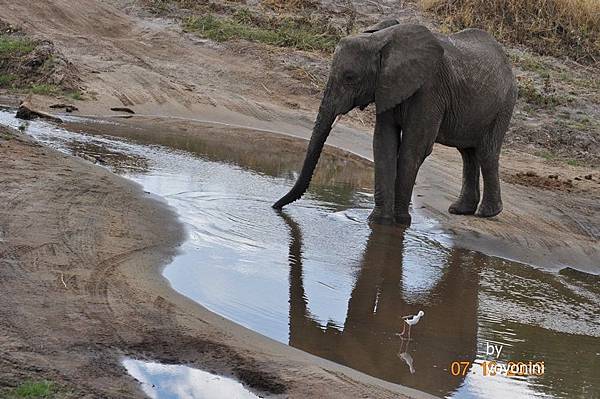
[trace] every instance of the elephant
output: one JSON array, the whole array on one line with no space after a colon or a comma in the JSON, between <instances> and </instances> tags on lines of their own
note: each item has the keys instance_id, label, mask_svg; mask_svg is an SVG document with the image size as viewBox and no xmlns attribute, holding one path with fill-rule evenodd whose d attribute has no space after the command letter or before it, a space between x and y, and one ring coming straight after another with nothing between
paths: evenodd
<instances>
[{"instance_id":1,"label":"elephant","mask_svg":"<svg viewBox=\"0 0 600 399\"><path fill-rule=\"evenodd\" d=\"M374 171L374 207L368 221L378 224L392 224L411 225L409 207L418 170L423 162L431 153L435 142L459 149L463 162L462 188L458 199L449 206L449 213L482 217L494 217L503 210L498 170L501 146L510 122L517 96L517 86L510 63L500 44L487 32L477 29L467 29L448 36L432 32L425 26L414 24L402 24L395 20L385 20L359 34L342 38L334 51L331 68L301 171L297 180L289 192L272 206L277 210L299 199L306 191L327 138L337 117L357 107L362 110L370 104L375 103L376 119L373 137ZM483 176L483 195L480 199L479 175Z\"/></svg>"}]
</instances>

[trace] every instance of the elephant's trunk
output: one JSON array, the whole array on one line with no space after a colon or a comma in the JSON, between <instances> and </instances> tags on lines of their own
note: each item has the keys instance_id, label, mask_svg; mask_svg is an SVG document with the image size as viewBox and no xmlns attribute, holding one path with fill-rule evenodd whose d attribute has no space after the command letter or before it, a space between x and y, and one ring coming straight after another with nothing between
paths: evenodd
<instances>
[{"instance_id":1,"label":"elephant's trunk","mask_svg":"<svg viewBox=\"0 0 600 399\"><path fill-rule=\"evenodd\" d=\"M273 205L273 208L280 209L290 203L299 199L307 190L313 174L326 140L332 128L336 115L328 101L325 100L329 97L326 95L321 104L310 141L308 147L305 159L300 175L292 189L284 196Z\"/></svg>"}]
</instances>

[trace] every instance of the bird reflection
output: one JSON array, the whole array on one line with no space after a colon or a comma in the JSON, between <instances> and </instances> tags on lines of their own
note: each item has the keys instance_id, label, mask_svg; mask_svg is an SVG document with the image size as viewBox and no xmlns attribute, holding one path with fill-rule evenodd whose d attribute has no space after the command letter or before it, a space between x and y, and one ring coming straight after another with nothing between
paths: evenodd
<instances>
[{"instance_id":1,"label":"bird reflection","mask_svg":"<svg viewBox=\"0 0 600 399\"><path fill-rule=\"evenodd\" d=\"M397 354L397 356L407 364L409 368L410 373L413 374L415 373L414 363L414 359L413 358L408 351L409 351L409 346L410 340L408 339L404 339L402 338L400 349ZM405 342L406 344L404 348L404 346Z\"/></svg>"},{"instance_id":2,"label":"bird reflection","mask_svg":"<svg viewBox=\"0 0 600 399\"><path fill-rule=\"evenodd\" d=\"M455 361L474 361L476 354L478 280L478 270L473 259L475 253L452 249L446 255L446 264L441 279L418 304L408 303L403 290L403 267L405 230L387 226L373 226L360 262L360 269L349 299L345 322L342 328L331 323L323 326L311 317L303 281L303 240L301 228L290 216L282 212L282 216L289 228L291 238L289 246L289 302L289 344L295 347L388 381L403 384L435 394L444 395L453 392L465 378L452 376L449 371L451 363ZM405 323L401 315L414 314L421 310L428 316L419 325L419 334L414 339L411 350L402 346L399 353L395 350L402 339L398 335Z\"/></svg>"}]
</instances>

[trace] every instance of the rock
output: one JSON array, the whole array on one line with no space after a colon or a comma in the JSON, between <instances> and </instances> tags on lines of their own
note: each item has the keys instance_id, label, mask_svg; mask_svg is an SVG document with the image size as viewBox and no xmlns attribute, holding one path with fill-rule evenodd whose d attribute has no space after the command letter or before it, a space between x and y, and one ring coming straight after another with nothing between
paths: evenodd
<instances>
[{"instance_id":1,"label":"rock","mask_svg":"<svg viewBox=\"0 0 600 399\"><path fill-rule=\"evenodd\" d=\"M48 113L34 109L30 102L26 100L21 103L17 111L16 116L17 118L25 120L32 120L37 118L41 118L45 119L50 120L57 123L63 123L62 119Z\"/></svg>"},{"instance_id":2,"label":"rock","mask_svg":"<svg viewBox=\"0 0 600 399\"><path fill-rule=\"evenodd\" d=\"M94 157L90 155L83 153L76 153L76 157L77 156L90 162L95 164L97 161L98 160Z\"/></svg>"},{"instance_id":3,"label":"rock","mask_svg":"<svg viewBox=\"0 0 600 399\"><path fill-rule=\"evenodd\" d=\"M58 109L65 109L66 112L69 112L78 111L78 108L76 106L68 104L58 103L59 104L54 104L49 106L49 108Z\"/></svg>"},{"instance_id":4,"label":"rock","mask_svg":"<svg viewBox=\"0 0 600 399\"><path fill-rule=\"evenodd\" d=\"M590 174L583 177L587 180L592 180L593 177L592 174Z\"/></svg>"},{"instance_id":5,"label":"rock","mask_svg":"<svg viewBox=\"0 0 600 399\"><path fill-rule=\"evenodd\" d=\"M135 114L135 113L132 109L125 107L114 107L110 108L110 110L118 112L125 112L131 114Z\"/></svg>"}]
</instances>

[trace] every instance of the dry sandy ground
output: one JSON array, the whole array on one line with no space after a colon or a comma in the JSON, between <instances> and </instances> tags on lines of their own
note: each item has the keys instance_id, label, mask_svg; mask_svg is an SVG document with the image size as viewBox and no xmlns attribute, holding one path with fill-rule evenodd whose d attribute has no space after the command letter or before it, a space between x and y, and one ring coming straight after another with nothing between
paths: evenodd
<instances>
[{"instance_id":1,"label":"dry sandy ground","mask_svg":"<svg viewBox=\"0 0 600 399\"><path fill-rule=\"evenodd\" d=\"M220 318L174 293L157 271L172 257L182 234L175 218L158 202L148 198L139 189L101 169L18 139L2 140L0 159L1 181L0 208L0 276L1 292L0 387L31 376L49 378L90 397L139 397L141 393L117 362L123 354L198 365L206 369L233 374L259 391L282 392L292 397L396 397L401 389L268 340ZM235 52L182 33L177 25L165 20L141 18L135 5L121 1L63 0L20 2L0 0L0 17L34 35L52 40L83 74L82 78L91 99L77 102L81 114L108 115L110 106L131 106L139 115L127 121L138 126L164 127L175 133L209 125L227 129L244 127L307 138L317 103L283 68L242 45ZM456 150L437 147L419 175L414 206L439 220L442 227L455 232L458 244L552 268L565 264L600 273L600 174L596 171L544 164L527 155L508 153L503 158L505 212L490 221L449 215L446 209L460 189L460 161ZM370 133L340 124L335 128L329 143L371 159ZM557 185L554 190L506 183L533 180L540 186ZM34 98L40 106L51 104L52 98ZM533 171L542 177L516 175L522 171ZM558 173L559 183L545 177ZM593 173L592 181L581 177Z\"/></svg>"}]
</instances>

